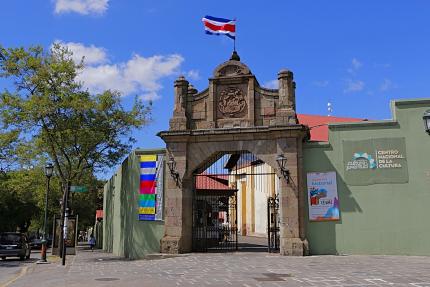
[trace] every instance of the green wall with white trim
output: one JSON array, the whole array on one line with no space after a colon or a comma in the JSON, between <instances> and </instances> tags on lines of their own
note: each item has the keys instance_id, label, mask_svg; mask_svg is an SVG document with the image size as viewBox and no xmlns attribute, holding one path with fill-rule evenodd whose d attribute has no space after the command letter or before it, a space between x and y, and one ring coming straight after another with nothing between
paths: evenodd
<instances>
[{"instance_id":1,"label":"green wall with white trim","mask_svg":"<svg viewBox=\"0 0 430 287\"><path fill-rule=\"evenodd\" d=\"M139 196L140 176L140 161L139 156L145 154L165 154L165 149L147 150L141 150L139 149L132 152L124 161L114 174L104 186L104 204L103 235L103 249L114 254L114 255L132 259L142 258L146 255L160 252L160 240L164 233L164 221L138 221Z\"/></svg>"},{"instance_id":2,"label":"green wall with white trim","mask_svg":"<svg viewBox=\"0 0 430 287\"><path fill-rule=\"evenodd\" d=\"M424 111L430 109L430 99L418 99L414 100L398 100L391 103L393 119L386 121L372 121L329 125L329 143L305 143L304 148L304 187L302 191L307 195L306 184L306 172L318 172L337 171L337 185L340 208L340 221L330 222L308 222L308 212L306 208L306 232L311 254L388 254L411 255L430 255L430 231L429 210L427 206L430 201L430 136L425 132L422 118ZM345 183L342 140L359 140L375 138L395 138L404 136L406 145L406 154L409 177L409 182L400 184L388 183L363 186L352 186Z\"/></svg>"}]
</instances>

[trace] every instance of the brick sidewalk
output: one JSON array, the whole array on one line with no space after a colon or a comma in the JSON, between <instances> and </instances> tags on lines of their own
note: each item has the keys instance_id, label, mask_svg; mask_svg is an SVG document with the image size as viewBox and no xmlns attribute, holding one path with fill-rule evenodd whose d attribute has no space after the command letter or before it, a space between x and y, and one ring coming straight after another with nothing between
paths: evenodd
<instances>
[{"instance_id":1,"label":"brick sidewalk","mask_svg":"<svg viewBox=\"0 0 430 287\"><path fill-rule=\"evenodd\" d=\"M163 257L156 255L144 260L129 261L98 251L91 252L81 248L77 256L69 256L66 267L61 266L59 262L48 265L34 265L25 275L10 286L56 286L172 286L339 286L389 286L430 287L430 257L404 256L331 256L285 257L263 253L226 253L190 254Z\"/></svg>"}]
</instances>

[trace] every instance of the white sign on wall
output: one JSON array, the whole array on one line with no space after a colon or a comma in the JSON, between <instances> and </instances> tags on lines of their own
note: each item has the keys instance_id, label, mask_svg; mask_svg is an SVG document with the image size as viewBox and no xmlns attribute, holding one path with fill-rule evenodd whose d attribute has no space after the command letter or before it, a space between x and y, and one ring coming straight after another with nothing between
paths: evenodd
<instances>
[{"instance_id":1,"label":"white sign on wall","mask_svg":"<svg viewBox=\"0 0 430 287\"><path fill-rule=\"evenodd\" d=\"M329 172L319 173L313 172L315 173L307 173L308 204L309 208L309 221L334 221L340 219L339 204L339 200L337 190L336 172Z\"/></svg>"}]
</instances>

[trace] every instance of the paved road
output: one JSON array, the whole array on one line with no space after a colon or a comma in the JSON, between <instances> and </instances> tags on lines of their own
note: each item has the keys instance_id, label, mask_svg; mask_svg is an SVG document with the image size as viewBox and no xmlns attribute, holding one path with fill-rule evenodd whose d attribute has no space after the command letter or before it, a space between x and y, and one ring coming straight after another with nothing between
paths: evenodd
<instances>
[{"instance_id":1,"label":"paved road","mask_svg":"<svg viewBox=\"0 0 430 287\"><path fill-rule=\"evenodd\" d=\"M77 256L69 256L66 267L61 266L59 262L46 265L39 265L33 264L26 274L10 285L18 287L31 286L71 286L217 286L334 286L338 287L345 286L353 287L364 286L393 286L430 287L430 257L382 256L321 256L299 257L285 257L256 252L249 253L199 254L189 254L177 256L152 256L145 260L128 261L99 251L92 252L81 248Z\"/></svg>"},{"instance_id":2,"label":"paved road","mask_svg":"<svg viewBox=\"0 0 430 287\"><path fill-rule=\"evenodd\" d=\"M24 275L25 272L39 259L40 259L40 251L32 250L31 257L29 260L22 261L17 258L9 257L5 260L0 260L0 287L10 285L11 282L19 277Z\"/></svg>"}]
</instances>

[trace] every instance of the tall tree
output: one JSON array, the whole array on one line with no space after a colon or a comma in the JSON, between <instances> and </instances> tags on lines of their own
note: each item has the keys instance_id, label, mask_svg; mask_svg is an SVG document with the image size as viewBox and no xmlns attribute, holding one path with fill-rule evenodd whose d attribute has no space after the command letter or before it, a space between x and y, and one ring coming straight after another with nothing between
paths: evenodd
<instances>
[{"instance_id":1,"label":"tall tree","mask_svg":"<svg viewBox=\"0 0 430 287\"><path fill-rule=\"evenodd\" d=\"M84 68L83 61L75 63L72 58L72 53L65 47L56 44L47 52L42 47L18 48L0 48L0 77L13 79L14 91L6 90L0 94L0 121L5 131L19 133L21 140L26 139L38 153L45 155L53 161L57 172L64 186L71 182L79 183L86 172L92 173L116 165L124 155L130 151L132 144L135 140L131 135L132 130L148 124L151 106L146 106L136 98L134 104L130 110L125 110L121 103L120 93L109 90L99 94L92 94L76 81L77 74Z\"/></svg>"}]
</instances>

